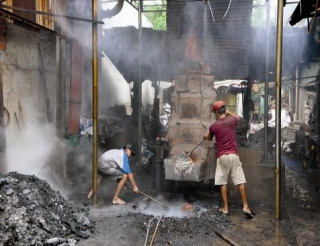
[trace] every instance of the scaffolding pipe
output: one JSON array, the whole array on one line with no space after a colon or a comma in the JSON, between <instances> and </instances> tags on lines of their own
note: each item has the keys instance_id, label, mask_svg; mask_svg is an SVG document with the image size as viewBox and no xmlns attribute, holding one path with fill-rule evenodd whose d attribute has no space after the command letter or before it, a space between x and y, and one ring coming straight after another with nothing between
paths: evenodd
<instances>
[{"instance_id":1,"label":"scaffolding pipe","mask_svg":"<svg viewBox=\"0 0 320 246\"><path fill-rule=\"evenodd\" d=\"M269 59L270 39L270 1L267 1L266 4L267 11L266 18L266 59L265 86L265 92L264 111L264 137L265 135L264 142L265 142L264 147L264 156L265 162L267 158L268 160L268 130L268 112L269 108L268 105L269 77Z\"/></svg>"},{"instance_id":2,"label":"scaffolding pipe","mask_svg":"<svg viewBox=\"0 0 320 246\"><path fill-rule=\"evenodd\" d=\"M93 49L92 50L92 80L93 112L92 116L93 120L93 125L92 148L92 174L93 204L96 205L97 203L97 196L96 192L97 190L98 170L97 145L98 141L97 137L98 127L98 55L97 32L97 23L94 21L97 20L97 0L92 0L92 20L93 18L92 27L92 45Z\"/></svg>"},{"instance_id":3,"label":"scaffolding pipe","mask_svg":"<svg viewBox=\"0 0 320 246\"><path fill-rule=\"evenodd\" d=\"M93 22L96 24L100 24L104 25L104 23L103 21L91 20L83 18L71 16L64 15L60 14L45 12L34 10L27 9L11 6L6 5L2 4L0 4L0 8L6 9L10 9L19 11L23 12L36 14L49 16L62 18L79 21L88 22Z\"/></svg>"},{"instance_id":4,"label":"scaffolding pipe","mask_svg":"<svg viewBox=\"0 0 320 246\"><path fill-rule=\"evenodd\" d=\"M300 100L299 101L300 93L299 83L300 71L300 65L296 65L295 76L295 114L296 112L295 120L298 121L299 121L300 117Z\"/></svg>"},{"instance_id":5,"label":"scaffolding pipe","mask_svg":"<svg viewBox=\"0 0 320 246\"><path fill-rule=\"evenodd\" d=\"M275 103L276 109L275 107L276 117L275 116L276 124L276 153L275 174L275 219L280 221L281 217L281 154L280 150L281 146L281 88L282 66L282 52L283 30L283 10L284 4L283 0L278 0L277 17L277 25L276 48L276 79L275 83L276 87L276 98Z\"/></svg>"},{"instance_id":6,"label":"scaffolding pipe","mask_svg":"<svg viewBox=\"0 0 320 246\"><path fill-rule=\"evenodd\" d=\"M141 153L142 145L141 141L142 137L142 18L143 4L143 0L139 0L139 14L138 18L139 30L139 79L138 77L139 89L138 93L139 97L138 118L138 172L142 171L141 170Z\"/></svg>"}]
</instances>

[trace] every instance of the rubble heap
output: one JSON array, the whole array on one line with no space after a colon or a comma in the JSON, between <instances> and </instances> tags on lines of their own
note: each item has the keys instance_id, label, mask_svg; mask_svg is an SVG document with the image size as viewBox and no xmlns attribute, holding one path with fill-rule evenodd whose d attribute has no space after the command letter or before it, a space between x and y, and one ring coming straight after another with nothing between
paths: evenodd
<instances>
[{"instance_id":1,"label":"rubble heap","mask_svg":"<svg viewBox=\"0 0 320 246\"><path fill-rule=\"evenodd\" d=\"M79 240L88 238L93 233L94 225L87 217L89 211L89 207L78 207L67 201L64 198L59 192L54 191L46 181L40 179L35 176L25 175L13 172L5 175L0 175L0 245L65 245L75 245Z\"/></svg>"},{"instance_id":2,"label":"rubble heap","mask_svg":"<svg viewBox=\"0 0 320 246\"><path fill-rule=\"evenodd\" d=\"M155 241L155 245L181 245L185 246L198 245L211 245L212 237L216 235L216 231L222 232L232 228L233 224L228 216L221 213L216 206L207 206L204 204L200 205L194 204L187 204L192 208L189 212L195 215L181 218L173 217L164 217L160 220L159 216L136 214L129 214L129 216L134 216L135 225L139 225L140 234L144 236L149 226L150 234L154 233L156 225L159 222L159 227L157 231L157 236Z\"/></svg>"}]
</instances>

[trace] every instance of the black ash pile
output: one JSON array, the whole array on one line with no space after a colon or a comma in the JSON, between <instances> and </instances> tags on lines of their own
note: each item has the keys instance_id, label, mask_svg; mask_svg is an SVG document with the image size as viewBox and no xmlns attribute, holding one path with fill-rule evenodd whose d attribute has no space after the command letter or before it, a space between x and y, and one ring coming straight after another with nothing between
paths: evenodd
<instances>
[{"instance_id":1,"label":"black ash pile","mask_svg":"<svg viewBox=\"0 0 320 246\"><path fill-rule=\"evenodd\" d=\"M47 182L34 176L18 174L13 172L5 175L0 175L0 245L58 245L62 246L75 245L79 240L88 238L94 230L94 225L88 218L89 208L76 206L66 200L60 193L53 190Z\"/></svg>"},{"instance_id":2,"label":"black ash pile","mask_svg":"<svg viewBox=\"0 0 320 246\"><path fill-rule=\"evenodd\" d=\"M148 230L149 230L149 242L156 229L157 231L156 237L153 245L180 245L187 246L203 244L210 243L213 237L217 236L215 232L222 232L226 230L231 229L233 225L229 217L219 212L217 208L213 207L197 210L197 206L193 206L193 211L194 215L181 218L173 217L167 217L139 214L128 214L128 216L136 216L135 220L141 231L141 235L146 239ZM158 228L156 228L158 223Z\"/></svg>"}]
</instances>

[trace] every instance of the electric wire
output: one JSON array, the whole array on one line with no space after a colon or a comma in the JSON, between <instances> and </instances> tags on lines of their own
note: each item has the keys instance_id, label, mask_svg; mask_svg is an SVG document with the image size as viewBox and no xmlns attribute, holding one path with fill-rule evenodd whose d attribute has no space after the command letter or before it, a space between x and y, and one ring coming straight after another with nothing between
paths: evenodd
<instances>
[{"instance_id":1,"label":"electric wire","mask_svg":"<svg viewBox=\"0 0 320 246\"><path fill-rule=\"evenodd\" d=\"M232 3L232 0L230 0L228 7L222 19L224 19L226 16L229 10Z\"/></svg>"}]
</instances>

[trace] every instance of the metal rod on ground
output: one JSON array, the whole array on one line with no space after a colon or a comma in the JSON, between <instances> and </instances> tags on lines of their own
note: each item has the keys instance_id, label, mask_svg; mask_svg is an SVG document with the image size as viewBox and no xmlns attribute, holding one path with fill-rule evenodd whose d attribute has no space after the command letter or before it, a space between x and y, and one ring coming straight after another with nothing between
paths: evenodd
<instances>
[{"instance_id":1,"label":"metal rod on ground","mask_svg":"<svg viewBox=\"0 0 320 246\"><path fill-rule=\"evenodd\" d=\"M220 237L231 245L234 246L240 246L240 245L236 243L232 240L230 239L218 230L211 226L207 224L205 224L207 227L211 229Z\"/></svg>"},{"instance_id":2,"label":"metal rod on ground","mask_svg":"<svg viewBox=\"0 0 320 246\"><path fill-rule=\"evenodd\" d=\"M154 217L150 219L147 225L147 230L146 237L145 241L144 246L147 246L147 243L150 229L153 221L156 217Z\"/></svg>"},{"instance_id":3,"label":"metal rod on ground","mask_svg":"<svg viewBox=\"0 0 320 246\"><path fill-rule=\"evenodd\" d=\"M166 208L170 209L169 208L168 206L164 204L152 197L140 191L137 192L140 193L140 194L145 196L150 199L158 203L159 204L160 204ZM133 190L133 189L130 185L129 187Z\"/></svg>"},{"instance_id":4,"label":"metal rod on ground","mask_svg":"<svg viewBox=\"0 0 320 246\"><path fill-rule=\"evenodd\" d=\"M236 243L227 237L219 231L217 229L210 227L215 233L223 239L230 244L234 246L240 246L240 245Z\"/></svg>"},{"instance_id":5,"label":"metal rod on ground","mask_svg":"<svg viewBox=\"0 0 320 246\"><path fill-rule=\"evenodd\" d=\"M152 239L150 243L150 246L152 246L154 242L157 232L159 225L159 224L161 220L164 216L163 214L159 219L156 226L155 231L154 231Z\"/></svg>"}]
</instances>

